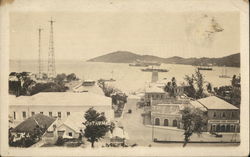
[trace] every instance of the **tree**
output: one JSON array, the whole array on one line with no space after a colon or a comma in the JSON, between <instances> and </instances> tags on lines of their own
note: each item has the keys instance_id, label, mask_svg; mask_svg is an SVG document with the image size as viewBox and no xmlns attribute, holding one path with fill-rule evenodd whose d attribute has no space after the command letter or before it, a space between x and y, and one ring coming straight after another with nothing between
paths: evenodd
<instances>
[{"instance_id":1,"label":"tree","mask_svg":"<svg viewBox=\"0 0 250 157\"><path fill-rule=\"evenodd\" d=\"M186 75L184 79L186 80L189 85L188 89L187 87L185 93L190 97L197 99L202 98L207 96L204 93L204 88L203 86L204 82L204 78L202 74L201 74L199 70L196 70L195 73L190 76Z\"/></svg>"},{"instance_id":2,"label":"tree","mask_svg":"<svg viewBox=\"0 0 250 157\"><path fill-rule=\"evenodd\" d=\"M212 91L212 87L211 83L208 83L207 86L207 91L211 93Z\"/></svg>"},{"instance_id":3,"label":"tree","mask_svg":"<svg viewBox=\"0 0 250 157\"><path fill-rule=\"evenodd\" d=\"M76 80L76 75L74 73L70 73L72 74L67 75L67 81L71 81Z\"/></svg>"},{"instance_id":4,"label":"tree","mask_svg":"<svg viewBox=\"0 0 250 157\"><path fill-rule=\"evenodd\" d=\"M91 146L94 147L94 143L99 141L100 139L104 137L107 132L109 131L110 125L107 124L107 121L105 115L101 113L98 113L93 107L89 109L88 109L85 114L84 116L86 120L83 124L84 124L86 128L85 129L85 136L90 143L91 141Z\"/></svg>"},{"instance_id":5,"label":"tree","mask_svg":"<svg viewBox=\"0 0 250 157\"><path fill-rule=\"evenodd\" d=\"M182 120L184 131L184 142L183 147L185 147L190 140L190 137L195 133L199 135L201 134L204 127L206 127L207 117L204 112L199 109L192 108L188 107L185 107L183 111L182 109Z\"/></svg>"},{"instance_id":6,"label":"tree","mask_svg":"<svg viewBox=\"0 0 250 157\"><path fill-rule=\"evenodd\" d=\"M63 73L61 74L57 74L56 79L55 77L55 82L62 85L63 83L64 85L64 81L65 81L67 76L65 76L67 75Z\"/></svg>"}]
</instances>

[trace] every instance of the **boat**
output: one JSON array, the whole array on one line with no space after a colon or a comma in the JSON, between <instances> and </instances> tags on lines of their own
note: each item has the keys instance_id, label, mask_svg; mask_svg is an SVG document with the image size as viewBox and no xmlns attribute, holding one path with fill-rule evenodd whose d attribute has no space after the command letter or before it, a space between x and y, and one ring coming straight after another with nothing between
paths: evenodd
<instances>
[{"instance_id":1,"label":"boat","mask_svg":"<svg viewBox=\"0 0 250 157\"><path fill-rule=\"evenodd\" d=\"M146 72L167 72L170 70L158 68L144 68L146 69L141 69L141 71Z\"/></svg>"},{"instance_id":2,"label":"boat","mask_svg":"<svg viewBox=\"0 0 250 157\"><path fill-rule=\"evenodd\" d=\"M95 81L93 80L84 80L82 84L84 86L94 86L95 85Z\"/></svg>"},{"instance_id":3,"label":"boat","mask_svg":"<svg viewBox=\"0 0 250 157\"><path fill-rule=\"evenodd\" d=\"M145 61L137 60L133 63L130 63L129 66L138 66L142 67L155 66L160 66L161 64L162 63L151 61Z\"/></svg>"},{"instance_id":4,"label":"boat","mask_svg":"<svg viewBox=\"0 0 250 157\"><path fill-rule=\"evenodd\" d=\"M198 67L198 70L212 70L212 67Z\"/></svg>"},{"instance_id":5,"label":"boat","mask_svg":"<svg viewBox=\"0 0 250 157\"><path fill-rule=\"evenodd\" d=\"M212 64L201 64L198 66L198 70L214 70L212 68Z\"/></svg>"},{"instance_id":6,"label":"boat","mask_svg":"<svg viewBox=\"0 0 250 157\"><path fill-rule=\"evenodd\" d=\"M219 75L220 78L231 78L231 77L227 75L227 70L225 66L224 67L222 70L222 75Z\"/></svg>"},{"instance_id":7,"label":"boat","mask_svg":"<svg viewBox=\"0 0 250 157\"><path fill-rule=\"evenodd\" d=\"M143 67L147 67L149 66L143 63L130 63L129 66L134 66Z\"/></svg>"}]
</instances>

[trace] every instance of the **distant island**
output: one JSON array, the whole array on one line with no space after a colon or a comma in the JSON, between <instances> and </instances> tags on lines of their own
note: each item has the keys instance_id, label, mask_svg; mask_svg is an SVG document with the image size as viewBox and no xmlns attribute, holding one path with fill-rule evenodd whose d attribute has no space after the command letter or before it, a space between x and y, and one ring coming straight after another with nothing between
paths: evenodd
<instances>
[{"instance_id":1,"label":"distant island","mask_svg":"<svg viewBox=\"0 0 250 157\"><path fill-rule=\"evenodd\" d=\"M153 61L161 63L172 64L181 64L198 66L199 65L204 65L223 66L236 67L240 67L240 53L238 53L223 57L219 58L209 58L205 57L199 58L184 58L177 56L166 58L159 57L151 55L140 55L127 51L117 51L108 54L97 57L87 60L89 62L99 62L118 63L132 63L136 61L136 60Z\"/></svg>"}]
</instances>

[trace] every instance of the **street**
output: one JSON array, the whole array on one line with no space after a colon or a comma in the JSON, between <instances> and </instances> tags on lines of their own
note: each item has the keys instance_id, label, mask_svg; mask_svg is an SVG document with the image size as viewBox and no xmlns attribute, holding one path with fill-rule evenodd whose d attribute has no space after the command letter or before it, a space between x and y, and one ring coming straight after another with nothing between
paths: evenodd
<instances>
[{"instance_id":1,"label":"street","mask_svg":"<svg viewBox=\"0 0 250 157\"><path fill-rule=\"evenodd\" d=\"M143 117L140 115L143 113L143 109L136 108L136 104L126 104L124 108L123 115L121 118L117 119L121 124L124 128L124 130L128 133L129 139L127 140L127 144L130 145L136 144L139 146L175 146L177 145L182 146L182 143L161 143L153 142L153 138L156 138L161 141L176 141L181 142L184 138L183 133L184 131L180 129L170 127L160 127L145 126L142 121L143 121ZM217 138L213 136L206 132L205 132L200 135L199 137L196 133L191 136L191 141L212 142L230 142L233 138L233 140L238 142L240 141L239 134L229 133L225 133L223 134L223 138ZM219 145L223 146L228 145L237 145L237 143L202 143L191 143L187 145L193 145L197 146L202 145L208 145L215 146ZM128 109L132 109L132 113L128 113Z\"/></svg>"}]
</instances>

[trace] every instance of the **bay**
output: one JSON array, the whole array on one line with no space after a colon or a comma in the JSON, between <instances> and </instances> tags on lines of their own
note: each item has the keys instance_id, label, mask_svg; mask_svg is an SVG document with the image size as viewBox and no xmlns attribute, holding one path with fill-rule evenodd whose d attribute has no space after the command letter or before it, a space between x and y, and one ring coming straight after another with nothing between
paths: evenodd
<instances>
[{"instance_id":1,"label":"bay","mask_svg":"<svg viewBox=\"0 0 250 157\"><path fill-rule=\"evenodd\" d=\"M144 89L147 83L151 81L151 72L142 72L141 69L143 67L132 67L125 63L113 63L91 62L87 62L79 60L60 60L56 62L56 70L57 74L62 73L69 74L74 73L81 79L88 79L97 80L101 78L106 79L114 78L113 79L117 80L111 84L126 93L137 91L141 89ZM219 78L219 75L221 75L224 67L213 67L213 71L200 71L203 75L206 82L210 82L212 85L212 87L216 87L226 85L231 85L231 80L233 75L240 75L240 68L234 67L226 67L227 73L231 78ZM190 65L172 64L163 64L158 68L165 68L169 70L169 72L163 73L158 73L159 77L159 80L165 78L170 81L172 77L176 77L177 83L185 82L184 77L188 75L194 74L196 67ZM26 71L36 73L38 72L38 65L37 61L33 60L10 60L10 72L19 72ZM42 71L47 73L46 61L44 61Z\"/></svg>"}]
</instances>

